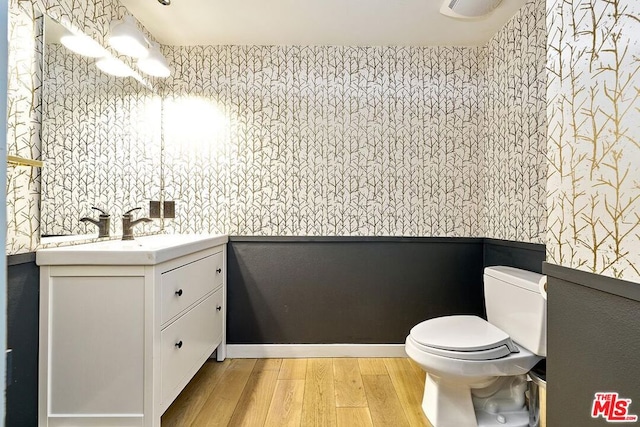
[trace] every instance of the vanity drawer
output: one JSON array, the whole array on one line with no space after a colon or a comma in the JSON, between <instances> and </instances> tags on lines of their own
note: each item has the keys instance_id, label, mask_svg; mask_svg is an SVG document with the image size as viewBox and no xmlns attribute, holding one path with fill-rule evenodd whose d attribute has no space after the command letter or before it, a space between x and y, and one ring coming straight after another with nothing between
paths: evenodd
<instances>
[{"instance_id":1,"label":"vanity drawer","mask_svg":"<svg viewBox=\"0 0 640 427\"><path fill-rule=\"evenodd\" d=\"M175 398L179 391L178 387L182 388L189 379L194 375L222 338L222 329L224 312L223 308L223 289L220 289L207 298L161 332L161 401L165 407L171 404L169 400Z\"/></svg>"},{"instance_id":2,"label":"vanity drawer","mask_svg":"<svg viewBox=\"0 0 640 427\"><path fill-rule=\"evenodd\" d=\"M161 274L161 324L164 324L182 312L194 303L209 293L222 285L224 276L223 253L220 252Z\"/></svg>"}]
</instances>

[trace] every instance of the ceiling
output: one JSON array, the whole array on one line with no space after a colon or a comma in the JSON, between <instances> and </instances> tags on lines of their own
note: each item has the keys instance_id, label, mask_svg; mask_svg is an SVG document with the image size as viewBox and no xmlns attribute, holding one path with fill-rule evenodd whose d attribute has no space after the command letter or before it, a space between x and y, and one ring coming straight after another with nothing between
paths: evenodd
<instances>
[{"instance_id":1,"label":"ceiling","mask_svg":"<svg viewBox=\"0 0 640 427\"><path fill-rule=\"evenodd\" d=\"M503 0L501 5L485 18L471 21L449 18L438 13L443 0L172 0L171 6L163 6L156 0L120 0L123 4L161 44L170 45L335 45L358 46L449 46L453 45L466 46L484 45L515 13L528 0Z\"/></svg>"}]
</instances>

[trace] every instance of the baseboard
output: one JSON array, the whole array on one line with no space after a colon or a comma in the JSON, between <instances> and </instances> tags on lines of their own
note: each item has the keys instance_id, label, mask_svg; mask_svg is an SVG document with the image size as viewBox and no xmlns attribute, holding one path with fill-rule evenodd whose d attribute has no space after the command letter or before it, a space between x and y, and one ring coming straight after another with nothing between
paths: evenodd
<instances>
[{"instance_id":1,"label":"baseboard","mask_svg":"<svg viewBox=\"0 0 640 427\"><path fill-rule=\"evenodd\" d=\"M311 358L334 357L407 357L404 348L404 344L227 344L227 358Z\"/></svg>"}]
</instances>

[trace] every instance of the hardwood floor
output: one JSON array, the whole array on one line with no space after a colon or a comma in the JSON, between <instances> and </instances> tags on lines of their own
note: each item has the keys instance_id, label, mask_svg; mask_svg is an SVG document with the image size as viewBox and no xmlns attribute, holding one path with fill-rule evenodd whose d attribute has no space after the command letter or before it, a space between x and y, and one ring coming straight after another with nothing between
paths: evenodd
<instances>
[{"instance_id":1,"label":"hardwood floor","mask_svg":"<svg viewBox=\"0 0 640 427\"><path fill-rule=\"evenodd\" d=\"M244 426L249 427L274 426L326 426L347 427L370 426L431 426L422 412L421 404L425 375L423 371L409 359L397 358L362 359L350 358L320 358L310 359L228 359L221 363L208 361L164 414L162 418L162 427Z\"/></svg>"}]
</instances>

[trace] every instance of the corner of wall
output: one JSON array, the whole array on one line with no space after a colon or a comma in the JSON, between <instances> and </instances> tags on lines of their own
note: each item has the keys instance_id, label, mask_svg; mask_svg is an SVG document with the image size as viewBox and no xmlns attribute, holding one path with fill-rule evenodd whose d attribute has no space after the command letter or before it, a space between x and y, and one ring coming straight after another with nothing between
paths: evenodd
<instances>
[{"instance_id":1,"label":"corner of wall","mask_svg":"<svg viewBox=\"0 0 640 427\"><path fill-rule=\"evenodd\" d=\"M482 148L483 197L482 204L483 231L485 237L523 242L544 243L546 231L546 131L546 54L545 0L530 0L514 16L485 46L484 129Z\"/></svg>"}]
</instances>

